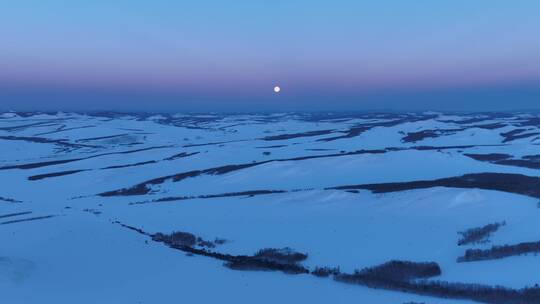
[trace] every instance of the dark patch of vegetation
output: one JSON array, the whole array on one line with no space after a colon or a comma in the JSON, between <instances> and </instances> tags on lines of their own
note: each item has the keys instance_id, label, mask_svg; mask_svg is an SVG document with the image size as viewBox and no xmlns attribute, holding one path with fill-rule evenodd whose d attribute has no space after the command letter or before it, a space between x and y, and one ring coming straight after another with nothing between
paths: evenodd
<instances>
[{"instance_id":1,"label":"dark patch of vegetation","mask_svg":"<svg viewBox=\"0 0 540 304\"><path fill-rule=\"evenodd\" d=\"M222 245L226 243L227 241L226 239L216 238L212 241L204 240L203 238L199 237L197 237L197 240L196 245L202 247L210 248L214 248L220 245Z\"/></svg>"},{"instance_id":2,"label":"dark patch of vegetation","mask_svg":"<svg viewBox=\"0 0 540 304\"><path fill-rule=\"evenodd\" d=\"M360 135L364 132L370 129L371 129L371 125L366 127L355 127L351 128L347 131L346 131L344 135L331 137L327 138L318 139L317 141L323 141L327 142L336 140L340 139L349 138L355 137Z\"/></svg>"},{"instance_id":3,"label":"dark patch of vegetation","mask_svg":"<svg viewBox=\"0 0 540 304\"><path fill-rule=\"evenodd\" d=\"M339 267L314 267L316 268L312 271L311 272L312 275L319 277L328 277L331 275L337 275L341 273Z\"/></svg>"},{"instance_id":4,"label":"dark patch of vegetation","mask_svg":"<svg viewBox=\"0 0 540 304\"><path fill-rule=\"evenodd\" d=\"M237 256L232 260L224 264L226 267L237 270L262 270L264 271L277 270L292 274L309 273L309 270L297 263L301 262L307 258L307 254L298 253L287 247L280 249L268 248L260 250L253 256L245 256L243 257Z\"/></svg>"},{"instance_id":5,"label":"dark patch of vegetation","mask_svg":"<svg viewBox=\"0 0 540 304\"><path fill-rule=\"evenodd\" d=\"M407 135L402 138L402 142L415 142L420 141L427 138L436 138L442 136L455 134L458 132L473 128L490 129L490 130L495 129L501 128L507 125L498 123L493 123L491 124L474 125L466 126L461 128L449 129L424 130L416 132L411 132L407 133Z\"/></svg>"},{"instance_id":6,"label":"dark patch of vegetation","mask_svg":"<svg viewBox=\"0 0 540 304\"><path fill-rule=\"evenodd\" d=\"M264 146L256 147L257 149L261 149L276 148L287 147L287 145L274 145L270 146Z\"/></svg>"},{"instance_id":7,"label":"dark patch of vegetation","mask_svg":"<svg viewBox=\"0 0 540 304\"><path fill-rule=\"evenodd\" d=\"M91 213L95 215L96 215L96 216L101 214L102 212L96 209L87 208L82 210L85 212Z\"/></svg>"},{"instance_id":8,"label":"dark patch of vegetation","mask_svg":"<svg viewBox=\"0 0 540 304\"><path fill-rule=\"evenodd\" d=\"M183 232L174 232L170 234L157 233L152 236L152 239L157 242L163 242L170 245L175 246L186 246L190 247L196 244L197 237L191 233Z\"/></svg>"},{"instance_id":9,"label":"dark patch of vegetation","mask_svg":"<svg viewBox=\"0 0 540 304\"><path fill-rule=\"evenodd\" d=\"M100 169L102 170L113 169L117 169L131 167L140 166L144 165L157 163L157 161L153 160L152 161L148 161L131 164L121 165L110 166L102 168Z\"/></svg>"},{"instance_id":10,"label":"dark patch of vegetation","mask_svg":"<svg viewBox=\"0 0 540 304\"><path fill-rule=\"evenodd\" d=\"M434 150L439 151L451 149L464 149L478 147L493 147L504 146L501 144L495 144L491 145L464 145L444 146L413 146L408 149L410 149L422 151L427 151ZM407 150L407 149L392 148L393 150L394 151Z\"/></svg>"},{"instance_id":11,"label":"dark patch of vegetation","mask_svg":"<svg viewBox=\"0 0 540 304\"><path fill-rule=\"evenodd\" d=\"M499 286L492 286L476 284L456 283L426 280L428 278L440 275L441 271L439 265L433 262L427 263L420 263L401 261L392 261L382 265L357 271L352 274L340 274L333 277L337 281L352 284L356 284L374 288L378 288L443 298L464 299L488 303L499 304L507 304L540 303L540 288L536 287L532 288L512 289Z\"/></svg>"},{"instance_id":12,"label":"dark patch of vegetation","mask_svg":"<svg viewBox=\"0 0 540 304\"><path fill-rule=\"evenodd\" d=\"M214 248L218 245L224 244L227 240L217 238L213 241L207 241L202 238L187 232L182 232L179 231L168 234L158 233L151 235L153 240L157 242L162 242L167 244L171 246L177 246L181 247L183 246L192 247L197 246L209 248Z\"/></svg>"},{"instance_id":13,"label":"dark patch of vegetation","mask_svg":"<svg viewBox=\"0 0 540 304\"><path fill-rule=\"evenodd\" d=\"M153 150L157 149L170 148L175 146L169 145L164 145L162 146L157 146L144 148L132 150L123 151L119 152L113 152L105 153L89 157L90 158L100 157L101 156L114 155L131 154L141 152Z\"/></svg>"},{"instance_id":14,"label":"dark patch of vegetation","mask_svg":"<svg viewBox=\"0 0 540 304\"><path fill-rule=\"evenodd\" d=\"M15 223L31 221L39 220L44 219L55 217L55 215L49 215L47 216L43 216L28 218L16 220L12 220L3 222L0 222L0 225L12 224Z\"/></svg>"},{"instance_id":15,"label":"dark patch of vegetation","mask_svg":"<svg viewBox=\"0 0 540 304\"><path fill-rule=\"evenodd\" d=\"M513 140L515 135L519 134L523 132L527 131L527 129L521 128L520 129L516 129L506 132L500 133L501 136L504 137L503 143L505 143Z\"/></svg>"},{"instance_id":16,"label":"dark patch of vegetation","mask_svg":"<svg viewBox=\"0 0 540 304\"><path fill-rule=\"evenodd\" d=\"M308 149L304 149L307 151L332 151L337 149L318 148L310 148Z\"/></svg>"},{"instance_id":17,"label":"dark patch of vegetation","mask_svg":"<svg viewBox=\"0 0 540 304\"><path fill-rule=\"evenodd\" d=\"M492 130L502 128L507 126L507 124L503 123L489 123L487 124L475 125L468 127L471 128L478 128Z\"/></svg>"},{"instance_id":18,"label":"dark patch of vegetation","mask_svg":"<svg viewBox=\"0 0 540 304\"><path fill-rule=\"evenodd\" d=\"M355 271L354 276L361 278L367 278L370 280L377 281L381 280L398 282L438 276L442 273L438 264L434 262L416 262L393 260L377 266Z\"/></svg>"},{"instance_id":19,"label":"dark patch of vegetation","mask_svg":"<svg viewBox=\"0 0 540 304\"><path fill-rule=\"evenodd\" d=\"M86 138L77 140L77 142L95 141L96 140L109 139L113 138L126 136L130 134L128 133L125 133L121 134L113 135L97 137L90 138Z\"/></svg>"},{"instance_id":20,"label":"dark patch of vegetation","mask_svg":"<svg viewBox=\"0 0 540 304\"><path fill-rule=\"evenodd\" d=\"M133 231L138 232L138 233L146 236L153 237L153 235L149 233L148 233L141 229L136 227L124 224L118 221L114 221L113 223L118 224L123 227Z\"/></svg>"},{"instance_id":21,"label":"dark patch of vegetation","mask_svg":"<svg viewBox=\"0 0 540 304\"><path fill-rule=\"evenodd\" d=\"M307 254L304 254L293 251L290 247L286 247L281 249L269 248L265 248L258 251L254 256L254 258L262 259L278 263L293 264L300 262L307 259Z\"/></svg>"},{"instance_id":22,"label":"dark patch of vegetation","mask_svg":"<svg viewBox=\"0 0 540 304\"><path fill-rule=\"evenodd\" d=\"M481 227L477 227L469 229L464 231L458 232L461 236L461 238L458 242L458 246L479 243L483 243L487 242L490 235L498 230L502 226L506 225L505 221L500 223L491 223Z\"/></svg>"},{"instance_id":23,"label":"dark patch of vegetation","mask_svg":"<svg viewBox=\"0 0 540 304\"><path fill-rule=\"evenodd\" d=\"M381 265L357 271L352 274L339 273L339 268L317 267L311 274L315 276L325 276L334 275L334 280L345 283L362 285L372 288L378 288L443 298L466 299L488 303L499 304L540 304L540 288L536 287L532 288L513 289L497 286L492 286L476 284L454 283L439 281L428 281L427 279L441 274L441 270L438 264L433 262L426 262L422 263L403 261L391 261ZM185 245L184 241L174 241L171 237L160 233L152 235L140 229L117 222L124 227L150 237L155 241L162 242L170 247L184 252L188 255L197 255L209 257L224 261L224 266L237 270L281 271L290 274L296 274L309 273L309 270L298 263L307 258L307 254L295 252L288 248L280 249L262 249L253 256L224 254L204 249L200 249ZM195 236L184 232L187 236L180 237L182 240L187 237L189 245Z\"/></svg>"},{"instance_id":24,"label":"dark patch of vegetation","mask_svg":"<svg viewBox=\"0 0 540 304\"><path fill-rule=\"evenodd\" d=\"M436 138L440 136L441 136L441 132L438 130L422 130L424 131L412 132L407 133L407 135L402 138L402 142L415 142L420 141L427 138Z\"/></svg>"},{"instance_id":25,"label":"dark patch of vegetation","mask_svg":"<svg viewBox=\"0 0 540 304\"><path fill-rule=\"evenodd\" d=\"M334 130L318 130L314 131L311 131L299 133L287 134L283 134L272 136L267 136L260 139L262 140L269 141L280 140L284 140L303 137L310 137L323 135L330 134L334 132Z\"/></svg>"},{"instance_id":26,"label":"dark patch of vegetation","mask_svg":"<svg viewBox=\"0 0 540 304\"><path fill-rule=\"evenodd\" d=\"M307 258L307 254L295 252L289 248L279 249L265 249L261 250L252 256L242 255L233 255L220 253L204 248L199 249L194 247L197 243L198 237L188 232L174 232L170 234L157 233L153 234L148 233L141 229L123 224L117 221L115 223L119 224L124 227L150 237L157 242L161 242L172 248L191 254L209 257L224 261L224 266L237 270L280 271L291 274L309 273L308 269L298 263ZM216 243L223 243L225 240L220 240L216 239Z\"/></svg>"},{"instance_id":27,"label":"dark patch of vegetation","mask_svg":"<svg viewBox=\"0 0 540 304\"><path fill-rule=\"evenodd\" d=\"M196 144L191 144L182 146L183 148L194 147L204 146L217 145L222 145L227 143L231 143L247 141L245 140L234 140L232 141L215 142ZM202 139L198 137L197 139Z\"/></svg>"},{"instance_id":28,"label":"dark patch of vegetation","mask_svg":"<svg viewBox=\"0 0 540 304\"><path fill-rule=\"evenodd\" d=\"M469 249L465 251L465 254L457 259L458 262L469 262L487 260L501 259L506 257L522 255L532 253L540 253L540 241L538 242L525 242L512 245L493 246L489 249L481 250L483 249Z\"/></svg>"},{"instance_id":29,"label":"dark patch of vegetation","mask_svg":"<svg viewBox=\"0 0 540 304\"><path fill-rule=\"evenodd\" d=\"M115 155L129 154L141 152L156 149L169 148L173 146L157 146L155 147L151 147L133 150L124 151L118 152L111 152L99 154L94 155L82 158L77 158L60 160L52 161L40 162L25 164L17 165L13 165L0 167L0 170L17 169L31 169L62 164L84 160L91 159L104 156Z\"/></svg>"},{"instance_id":30,"label":"dark patch of vegetation","mask_svg":"<svg viewBox=\"0 0 540 304\"><path fill-rule=\"evenodd\" d=\"M523 167L533 169L540 169L540 162L522 159L511 159L507 160L503 160L495 162L495 164L512 166Z\"/></svg>"},{"instance_id":31,"label":"dark patch of vegetation","mask_svg":"<svg viewBox=\"0 0 540 304\"><path fill-rule=\"evenodd\" d=\"M540 198L540 177L536 177L519 174L497 173L476 173L474 174L467 174L462 176L438 179L434 180L425 180L405 182L370 184L352 185L333 187L328 189L346 190L363 189L372 191L374 193L384 193L409 190L437 187L470 188L476 188L490 190L495 190L525 195L533 197Z\"/></svg>"},{"instance_id":32,"label":"dark patch of vegetation","mask_svg":"<svg viewBox=\"0 0 540 304\"><path fill-rule=\"evenodd\" d=\"M0 130L2 130L10 132L21 131L25 129L38 126L42 127L47 126L57 126L61 124L57 123L51 123L52 121L53 120L49 121L39 122L23 125L19 125L10 127L0 127Z\"/></svg>"},{"instance_id":33,"label":"dark patch of vegetation","mask_svg":"<svg viewBox=\"0 0 540 304\"><path fill-rule=\"evenodd\" d=\"M504 137L503 143L509 142L514 140L519 139L525 138L537 135L540 135L540 133L536 132L530 133L522 133L528 130L526 129L520 128L522 129L517 129L507 132L499 134Z\"/></svg>"},{"instance_id":34,"label":"dark patch of vegetation","mask_svg":"<svg viewBox=\"0 0 540 304\"><path fill-rule=\"evenodd\" d=\"M252 190L250 191L236 192L217 194L204 195L194 196L168 197L157 199L151 202L166 202L183 200L194 199L205 199L214 198L229 197L244 196L248 196L252 197L252 196L272 194L281 193L287 192L283 190ZM135 204L141 204L139 203L132 203ZM147 202L142 202L145 203Z\"/></svg>"},{"instance_id":35,"label":"dark patch of vegetation","mask_svg":"<svg viewBox=\"0 0 540 304\"><path fill-rule=\"evenodd\" d=\"M508 159L512 157L512 156L508 154L498 153L493 153L489 154L463 154L466 156L479 161L498 161Z\"/></svg>"},{"instance_id":36,"label":"dark patch of vegetation","mask_svg":"<svg viewBox=\"0 0 540 304\"><path fill-rule=\"evenodd\" d=\"M37 168L62 164L68 163L76 161L82 160L82 158L78 158L76 159L70 159L62 160L50 161L31 163L28 164L14 165L0 167L0 170L17 169L32 169Z\"/></svg>"},{"instance_id":37,"label":"dark patch of vegetation","mask_svg":"<svg viewBox=\"0 0 540 304\"><path fill-rule=\"evenodd\" d=\"M488 119L490 119L490 117L486 115L481 115L483 116L473 117L468 118L461 120L438 120L439 121L444 123L463 124L463 125L468 124L477 123L482 122Z\"/></svg>"},{"instance_id":38,"label":"dark patch of vegetation","mask_svg":"<svg viewBox=\"0 0 540 304\"><path fill-rule=\"evenodd\" d=\"M215 238L213 242L218 245L222 245L228 242L228 240L220 238Z\"/></svg>"},{"instance_id":39,"label":"dark patch of vegetation","mask_svg":"<svg viewBox=\"0 0 540 304\"><path fill-rule=\"evenodd\" d=\"M502 154L495 153L491 154L464 154L467 156L479 161L486 161L494 164L501 165L513 166L529 168L534 169L540 169L540 160L536 158L528 158L525 156L521 159L511 159L510 160L511 156L507 154Z\"/></svg>"},{"instance_id":40,"label":"dark patch of vegetation","mask_svg":"<svg viewBox=\"0 0 540 304\"><path fill-rule=\"evenodd\" d=\"M73 170L57 172L50 173L37 175L29 176L28 179L29 180L33 181L40 180L48 178L57 177L74 174L77 173L85 171L89 171L85 169L81 169L83 170Z\"/></svg>"},{"instance_id":41,"label":"dark patch of vegetation","mask_svg":"<svg viewBox=\"0 0 540 304\"><path fill-rule=\"evenodd\" d=\"M35 134L35 136L39 136L53 134L68 131L73 130L90 128L95 127L95 125L91 125L76 127L66 128L66 125L62 125L62 126L58 128L55 130L41 133Z\"/></svg>"},{"instance_id":42,"label":"dark patch of vegetation","mask_svg":"<svg viewBox=\"0 0 540 304\"><path fill-rule=\"evenodd\" d=\"M521 139L524 138L528 138L534 136L540 135L540 132L533 132L531 133L525 133L512 136L512 138L511 140Z\"/></svg>"},{"instance_id":43,"label":"dark patch of vegetation","mask_svg":"<svg viewBox=\"0 0 540 304\"><path fill-rule=\"evenodd\" d=\"M525 120L526 121L521 121L519 124L519 126L523 126L527 127L529 126L533 126L537 127L540 126L540 117L532 117Z\"/></svg>"},{"instance_id":44,"label":"dark patch of vegetation","mask_svg":"<svg viewBox=\"0 0 540 304\"><path fill-rule=\"evenodd\" d=\"M125 196L144 195L150 193L151 189L149 186L153 184L154 184L154 180L150 180L150 181L127 188L104 192L97 195L104 197L121 196ZM163 182L155 182L155 184L160 184ZM158 180L160 179L155 179Z\"/></svg>"},{"instance_id":45,"label":"dark patch of vegetation","mask_svg":"<svg viewBox=\"0 0 540 304\"><path fill-rule=\"evenodd\" d=\"M532 161L540 162L540 155L526 155L521 158L524 159Z\"/></svg>"},{"instance_id":46,"label":"dark patch of vegetation","mask_svg":"<svg viewBox=\"0 0 540 304\"><path fill-rule=\"evenodd\" d=\"M22 201L13 199L11 198L0 197L0 201L11 203L22 203Z\"/></svg>"},{"instance_id":47,"label":"dark patch of vegetation","mask_svg":"<svg viewBox=\"0 0 540 304\"><path fill-rule=\"evenodd\" d=\"M175 159L188 157L194 155L201 153L199 152L195 152L191 153L181 152L183 153L176 154L170 157L164 159L164 160L169 161L175 160Z\"/></svg>"},{"instance_id":48,"label":"dark patch of vegetation","mask_svg":"<svg viewBox=\"0 0 540 304\"><path fill-rule=\"evenodd\" d=\"M199 237L197 237L197 245L201 247L214 248L216 247L216 244L214 242L205 240Z\"/></svg>"},{"instance_id":49,"label":"dark patch of vegetation","mask_svg":"<svg viewBox=\"0 0 540 304\"><path fill-rule=\"evenodd\" d=\"M61 139L51 139L40 137L31 137L9 136L0 136L0 140L22 141L34 143L36 143L53 144L66 147L93 147L95 146L90 146L78 144L69 143L67 140Z\"/></svg>"}]
</instances>

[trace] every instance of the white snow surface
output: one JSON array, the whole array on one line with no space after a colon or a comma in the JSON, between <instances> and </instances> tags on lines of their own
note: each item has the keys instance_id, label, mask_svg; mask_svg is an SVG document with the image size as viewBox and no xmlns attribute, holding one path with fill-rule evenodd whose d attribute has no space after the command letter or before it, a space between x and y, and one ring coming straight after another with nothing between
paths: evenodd
<instances>
[{"instance_id":1,"label":"white snow surface","mask_svg":"<svg viewBox=\"0 0 540 304\"><path fill-rule=\"evenodd\" d=\"M459 263L455 260L467 249L540 241L540 212L537 196L485 189L438 187L384 193L328 189L339 186L429 180L486 172L518 174L540 178L539 169L475 160L466 154L506 154L515 159L540 154L540 118L525 112L500 115L425 112L418 114L311 114L293 113L236 115L204 114L151 115L135 114L19 113L0 113L0 262L0 303L298 303L473 303L466 300L443 299L340 283L327 278L262 271L234 271L223 266L221 261L201 256L190 256L122 226L116 221L152 233L190 232L207 240L222 238L228 241L212 250L232 254L253 254L262 248L292 248L309 256L302 264L310 269L320 266L339 266L344 273L394 260L439 263L443 273L436 280L504 286L517 289L537 284L540 271L540 256L526 255L477 262ZM505 221L486 243L458 246L459 231ZM148 192L104 197L102 193L131 188L147 181ZM261 195L218 196L223 194L257 190L278 190L284 192ZM428 130L437 135L408 141L408 135ZM207 170L232 165L246 165L224 173ZM534 135L509 140L503 135L509 132ZM175 182L173 176L192 171L189 176ZM184 197L189 199L157 201L169 197Z\"/></svg>"}]
</instances>

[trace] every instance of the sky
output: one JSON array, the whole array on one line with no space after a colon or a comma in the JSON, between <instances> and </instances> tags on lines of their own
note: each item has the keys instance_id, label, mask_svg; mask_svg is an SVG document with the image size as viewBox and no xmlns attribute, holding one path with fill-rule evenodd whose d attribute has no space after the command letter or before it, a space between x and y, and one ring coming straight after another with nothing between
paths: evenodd
<instances>
[{"instance_id":1,"label":"sky","mask_svg":"<svg viewBox=\"0 0 540 304\"><path fill-rule=\"evenodd\" d=\"M540 0L510 1L506 0L342 0L330 1L308 0L200 0L194 1L172 0L0 0L0 110L101 110L142 111L235 111L400 110L507 110L540 109ZM281 92L275 94L272 88L281 86Z\"/></svg>"}]
</instances>

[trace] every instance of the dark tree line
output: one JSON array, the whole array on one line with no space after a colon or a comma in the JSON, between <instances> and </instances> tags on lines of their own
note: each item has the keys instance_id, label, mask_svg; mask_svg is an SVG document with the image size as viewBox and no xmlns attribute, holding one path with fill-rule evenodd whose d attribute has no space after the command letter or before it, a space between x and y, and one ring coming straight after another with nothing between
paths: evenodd
<instances>
[{"instance_id":1,"label":"dark tree line","mask_svg":"<svg viewBox=\"0 0 540 304\"><path fill-rule=\"evenodd\" d=\"M359 270L351 274L340 273L339 268L323 267L317 267L310 273L315 276L326 277L332 275L335 281L370 287L444 298L465 299L494 304L540 304L540 287L536 286L519 289L514 289L498 286L493 286L477 284L455 283L441 281L427 280L441 274L441 269L437 263L430 262L391 261L380 265ZM299 263L308 258L307 254L297 252L287 247L282 249L268 248L262 249L253 255L232 255L213 251L207 248L198 248L194 247L198 239L195 235L185 232L175 232L169 235L160 233L150 234L138 228L115 222L126 228L150 237L155 241L164 243L171 248L191 254L209 257L223 261L225 266L232 269L243 270L279 271L289 274L309 274L310 270ZM540 243L525 243L512 246L501 246L496 248L516 247L521 248L540 248Z\"/></svg>"},{"instance_id":2,"label":"dark tree line","mask_svg":"<svg viewBox=\"0 0 540 304\"><path fill-rule=\"evenodd\" d=\"M458 262L468 262L486 260L501 259L507 257L526 254L531 253L540 253L540 242L525 242L512 245L493 246L489 249L481 250L483 249L469 249L465 251L465 254L457 259Z\"/></svg>"},{"instance_id":3,"label":"dark tree line","mask_svg":"<svg viewBox=\"0 0 540 304\"><path fill-rule=\"evenodd\" d=\"M377 266L355 271L354 275L376 279L398 281L406 281L423 278L428 278L440 275L442 273L438 264L434 262L416 262L393 260Z\"/></svg>"},{"instance_id":4,"label":"dark tree line","mask_svg":"<svg viewBox=\"0 0 540 304\"><path fill-rule=\"evenodd\" d=\"M532 288L514 289L498 286L492 286L477 284L453 283L442 281L434 281L426 279L440 274L440 269L437 263L430 262L426 263L421 263L402 261L392 261L381 265L356 271L352 274L341 274L334 276L335 281L361 285L373 288L378 288L443 298L466 299L488 303L499 304L536 304L540 303L540 288L536 287Z\"/></svg>"},{"instance_id":5,"label":"dark tree line","mask_svg":"<svg viewBox=\"0 0 540 304\"><path fill-rule=\"evenodd\" d=\"M276 270L292 274L309 273L308 269L298 263L307 259L308 255L303 253L296 252L289 248L286 247L281 249L269 248L262 249L252 256L237 256L232 260L224 264L228 268L239 270Z\"/></svg>"},{"instance_id":6,"label":"dark tree line","mask_svg":"<svg viewBox=\"0 0 540 304\"><path fill-rule=\"evenodd\" d=\"M192 246L196 244L197 238L196 236L190 233L184 232L174 232L170 234L157 233L152 236L153 241L162 242L170 245L181 246Z\"/></svg>"},{"instance_id":7,"label":"dark tree line","mask_svg":"<svg viewBox=\"0 0 540 304\"><path fill-rule=\"evenodd\" d=\"M458 232L461 236L461 238L458 242L459 246L470 244L486 242L490 235L498 230L502 226L506 225L505 221L500 223L493 223L480 227L472 228L464 231Z\"/></svg>"},{"instance_id":8,"label":"dark tree line","mask_svg":"<svg viewBox=\"0 0 540 304\"><path fill-rule=\"evenodd\" d=\"M123 225L125 227L146 235L151 236L154 241L163 243L174 249L180 250L190 254L202 255L224 261L224 266L237 270L280 271L291 274L309 273L308 269L298 263L308 258L308 254L296 252L287 247L281 249L269 248L262 249L253 255L233 255L216 252L209 249L215 247L215 244L187 232L174 232L170 234L157 233L152 235L145 232L139 229ZM204 248L194 248L195 244Z\"/></svg>"}]
</instances>

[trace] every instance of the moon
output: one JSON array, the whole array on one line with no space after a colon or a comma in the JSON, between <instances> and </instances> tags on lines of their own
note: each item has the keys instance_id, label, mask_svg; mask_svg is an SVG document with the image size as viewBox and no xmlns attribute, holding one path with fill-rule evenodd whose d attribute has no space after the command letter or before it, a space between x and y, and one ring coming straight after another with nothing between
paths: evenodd
<instances>
[{"instance_id":1,"label":"moon","mask_svg":"<svg viewBox=\"0 0 540 304\"><path fill-rule=\"evenodd\" d=\"M275 86L273 90L274 90L275 93L279 93L281 90L282 89L278 86Z\"/></svg>"}]
</instances>

